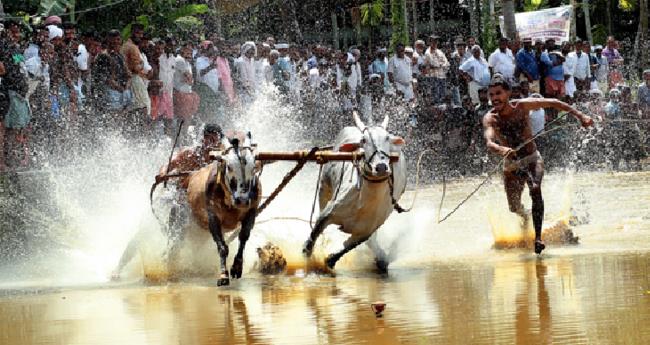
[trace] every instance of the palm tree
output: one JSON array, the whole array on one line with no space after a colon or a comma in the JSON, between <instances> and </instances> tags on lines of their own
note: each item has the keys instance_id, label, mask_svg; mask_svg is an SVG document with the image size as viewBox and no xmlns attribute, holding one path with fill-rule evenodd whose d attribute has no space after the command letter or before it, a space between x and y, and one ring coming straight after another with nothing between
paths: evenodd
<instances>
[{"instance_id":1,"label":"palm tree","mask_svg":"<svg viewBox=\"0 0 650 345\"><path fill-rule=\"evenodd\" d=\"M361 24L369 28L369 36L368 47L372 52L372 38L374 29L380 24L384 17L384 4L383 0L374 0L370 3L367 3L360 6L361 18Z\"/></svg>"},{"instance_id":2,"label":"palm tree","mask_svg":"<svg viewBox=\"0 0 650 345\"><path fill-rule=\"evenodd\" d=\"M504 25L505 33L508 38L512 39L516 38L517 30L516 31L515 12L514 0L502 0L502 8L504 19Z\"/></svg>"}]
</instances>

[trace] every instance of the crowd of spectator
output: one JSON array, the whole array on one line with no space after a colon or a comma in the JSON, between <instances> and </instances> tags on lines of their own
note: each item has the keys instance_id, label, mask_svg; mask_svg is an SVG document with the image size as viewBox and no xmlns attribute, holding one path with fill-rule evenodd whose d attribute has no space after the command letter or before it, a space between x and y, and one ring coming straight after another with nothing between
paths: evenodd
<instances>
[{"instance_id":1,"label":"crowd of spectator","mask_svg":"<svg viewBox=\"0 0 650 345\"><path fill-rule=\"evenodd\" d=\"M132 24L126 41L118 30L79 33L74 25L54 16L29 30L21 23L6 21L0 40L0 171L22 169L69 153L67 141L82 137L93 139L107 129L119 131L127 139L140 140L172 135L182 119L184 124L227 123L266 90L273 90L274 94L308 114L318 114L304 120L310 127L326 126L327 118L358 109L365 114L400 109L411 115L403 124L423 142L456 157L449 164L461 164L463 154L484 156L480 119L490 108L486 89L493 74L500 73L511 82L513 98L552 97L572 103L604 121L615 120L608 126L629 138L630 126L634 126L635 139L609 140L604 146L618 157L640 160L645 153L650 115L650 69L643 72L640 85L628 85L622 71L624 60L613 37L608 38L606 48L579 40L559 43L551 39L544 41L527 38L512 40L501 38L495 52L485 52L474 37L454 37L444 40L434 34L411 45L396 44L391 54L382 46L371 51L361 46L339 51L323 44L301 45L278 42L271 36L262 41L232 42L210 33L203 39L180 40L173 36L151 38L142 25ZM531 113L532 129L537 133L558 114L541 109Z\"/></svg>"}]
</instances>

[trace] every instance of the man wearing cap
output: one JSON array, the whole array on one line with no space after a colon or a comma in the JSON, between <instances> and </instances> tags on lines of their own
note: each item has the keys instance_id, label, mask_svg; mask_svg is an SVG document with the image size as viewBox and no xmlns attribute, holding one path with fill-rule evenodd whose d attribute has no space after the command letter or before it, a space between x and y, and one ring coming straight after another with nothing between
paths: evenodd
<instances>
[{"instance_id":1,"label":"man wearing cap","mask_svg":"<svg viewBox=\"0 0 650 345\"><path fill-rule=\"evenodd\" d=\"M516 54L516 65L521 73L521 78L527 80L529 84L529 88L532 92L537 93L539 92L539 81L540 77L539 70L535 54L532 49L532 40L529 36L523 39L523 46Z\"/></svg>"},{"instance_id":2,"label":"man wearing cap","mask_svg":"<svg viewBox=\"0 0 650 345\"><path fill-rule=\"evenodd\" d=\"M292 74L292 67L290 58L288 54L289 52L289 44L285 43L279 43L274 45L279 54L279 57L277 61L277 65L280 71L283 81L279 90L287 94L291 86L290 82Z\"/></svg>"},{"instance_id":3,"label":"man wearing cap","mask_svg":"<svg viewBox=\"0 0 650 345\"><path fill-rule=\"evenodd\" d=\"M510 81L514 80L515 64L514 57L512 51L508 48L508 44L509 40L505 37L501 37L499 41L499 45L497 49L488 57L488 62L493 74L498 73L502 75L506 80Z\"/></svg>"},{"instance_id":4,"label":"man wearing cap","mask_svg":"<svg viewBox=\"0 0 650 345\"><path fill-rule=\"evenodd\" d=\"M598 83L607 83L608 75L609 65L608 61L606 57L602 55L603 47L600 45L596 45L594 48L594 54L596 62L595 73L596 79Z\"/></svg>"},{"instance_id":5,"label":"man wearing cap","mask_svg":"<svg viewBox=\"0 0 650 345\"><path fill-rule=\"evenodd\" d=\"M548 39L546 43L546 50L541 55L541 61L546 65L545 90L545 97L562 98L565 94L565 83L563 65L564 61L564 57L561 52L554 50L555 46L555 39Z\"/></svg>"},{"instance_id":6,"label":"man wearing cap","mask_svg":"<svg viewBox=\"0 0 650 345\"><path fill-rule=\"evenodd\" d=\"M431 35L429 38L429 48L426 50L424 62L428 68L427 79L431 86L432 94L432 98L424 100L433 103L442 103L446 95L446 73L449 68L449 63L443 52L438 48L439 36L435 35Z\"/></svg>"},{"instance_id":7,"label":"man wearing cap","mask_svg":"<svg viewBox=\"0 0 650 345\"><path fill-rule=\"evenodd\" d=\"M408 102L414 99L414 95L412 81L412 60L405 56L405 48L402 43L398 43L395 48L396 54L389 60L387 72L389 81L394 85L397 95L403 97L404 100Z\"/></svg>"},{"instance_id":8,"label":"man wearing cap","mask_svg":"<svg viewBox=\"0 0 650 345\"><path fill-rule=\"evenodd\" d=\"M63 30L58 27L50 24L48 27L50 43L54 45L56 54L50 65L50 91L52 96L56 97L58 102L69 117L69 120L76 120L78 94L75 85L78 80L78 76L72 52L68 48L63 37Z\"/></svg>"}]
</instances>

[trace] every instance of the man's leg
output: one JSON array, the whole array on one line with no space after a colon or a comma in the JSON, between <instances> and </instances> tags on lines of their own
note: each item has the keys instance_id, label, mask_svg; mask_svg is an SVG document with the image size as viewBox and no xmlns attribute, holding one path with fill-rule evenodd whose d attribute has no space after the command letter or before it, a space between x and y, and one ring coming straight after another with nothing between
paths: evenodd
<instances>
[{"instance_id":1,"label":"man's leg","mask_svg":"<svg viewBox=\"0 0 650 345\"><path fill-rule=\"evenodd\" d=\"M541 189L541 185L544 173L544 165L543 160L539 159L538 161L530 164L529 169L530 175L527 181L529 191L532 201L532 215L535 232L535 253L540 254L545 247L545 246L541 239L541 235L544 215L544 203Z\"/></svg>"},{"instance_id":2,"label":"man's leg","mask_svg":"<svg viewBox=\"0 0 650 345\"><path fill-rule=\"evenodd\" d=\"M509 207L510 211L519 215L525 217L524 209L521 200L521 195L523 191L525 184L525 179L517 175L516 172L512 172L504 171L504 184Z\"/></svg>"}]
</instances>

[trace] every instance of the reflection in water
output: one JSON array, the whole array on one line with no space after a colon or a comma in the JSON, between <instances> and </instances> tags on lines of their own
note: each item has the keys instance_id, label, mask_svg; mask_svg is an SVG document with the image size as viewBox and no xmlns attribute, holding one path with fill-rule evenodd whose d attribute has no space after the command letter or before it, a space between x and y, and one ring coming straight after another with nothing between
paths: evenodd
<instances>
[{"instance_id":1,"label":"reflection in water","mask_svg":"<svg viewBox=\"0 0 650 345\"><path fill-rule=\"evenodd\" d=\"M506 344L597 343L647 344L650 340L650 297L644 293L650 286L650 254L602 255L536 258L520 252L512 252L498 260L479 262L446 262L421 270L398 270L383 279L366 272L344 272L335 278L310 275L304 278L283 276L246 278L228 289L217 288L212 280L201 280L165 286L135 286L63 291L31 295L7 293L0 301L0 344L336 344L359 343L388 344L407 343ZM379 299L388 304L383 318L376 318L369 306Z\"/></svg>"}]
</instances>

